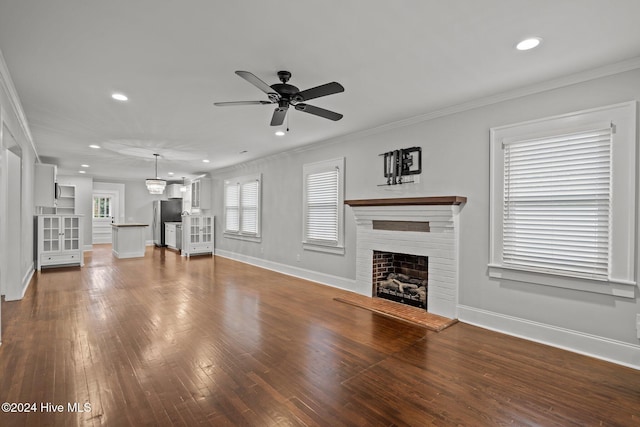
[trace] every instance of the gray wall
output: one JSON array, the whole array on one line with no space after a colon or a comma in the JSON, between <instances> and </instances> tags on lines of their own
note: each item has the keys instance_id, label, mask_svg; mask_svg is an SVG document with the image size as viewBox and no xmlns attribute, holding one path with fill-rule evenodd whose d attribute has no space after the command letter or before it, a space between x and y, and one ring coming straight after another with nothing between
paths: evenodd
<instances>
[{"instance_id":1,"label":"gray wall","mask_svg":"<svg viewBox=\"0 0 640 427\"><path fill-rule=\"evenodd\" d=\"M346 206L346 252L345 256L302 251L301 236L302 186L302 164L342 156L346 158L346 199L453 195L466 196L469 200L462 210L460 220L460 307L484 320L488 327L615 360L616 355L553 338L553 334L600 345L610 345L629 352L631 360L620 361L640 368L640 341L636 336L636 313L640 313L639 298L630 299L517 282L497 281L488 277L489 243L489 128L596 107L640 99L640 69L512 99L449 115L365 133L340 140L316 144L306 149L288 152L211 173L214 180L213 192L216 221L216 250L225 255L286 271L300 269L301 275L334 275L336 286L346 287L355 277L355 226L353 212ZM224 179L251 173L263 173L262 243L253 243L222 237L222 183ZM423 172L420 183L393 190L375 185L380 182L382 162L377 154L394 149L421 145L423 152ZM301 254L301 261L296 261L296 254Z\"/></svg>"}]
</instances>

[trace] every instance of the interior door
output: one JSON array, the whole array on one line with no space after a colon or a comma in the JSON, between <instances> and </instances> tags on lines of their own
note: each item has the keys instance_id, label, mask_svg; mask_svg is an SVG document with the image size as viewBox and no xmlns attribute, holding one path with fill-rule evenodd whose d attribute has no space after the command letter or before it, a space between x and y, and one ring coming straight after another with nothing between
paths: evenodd
<instances>
[{"instance_id":1,"label":"interior door","mask_svg":"<svg viewBox=\"0 0 640 427\"><path fill-rule=\"evenodd\" d=\"M92 244L108 244L112 243L112 229L111 224L115 222L115 217L118 212L118 197L112 192L94 192L92 206Z\"/></svg>"}]
</instances>

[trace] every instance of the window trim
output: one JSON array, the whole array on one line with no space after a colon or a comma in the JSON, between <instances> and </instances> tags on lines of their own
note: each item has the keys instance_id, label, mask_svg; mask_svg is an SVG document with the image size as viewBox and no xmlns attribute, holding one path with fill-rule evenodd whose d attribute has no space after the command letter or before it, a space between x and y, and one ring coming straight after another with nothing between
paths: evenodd
<instances>
[{"instance_id":1,"label":"window trim","mask_svg":"<svg viewBox=\"0 0 640 427\"><path fill-rule=\"evenodd\" d=\"M510 280L631 298L635 298L636 281L635 276L636 208L636 165L637 157L636 148L637 142L636 127L637 103L633 101L624 103L581 111L498 127L490 128L490 257L488 265L489 277L504 280ZM613 125L615 130L612 138L611 195L610 252L609 277L605 280L600 280L563 274L528 270L503 264L502 257L504 158L502 147L503 142L521 139L530 139L570 133L578 130Z\"/></svg>"},{"instance_id":2,"label":"window trim","mask_svg":"<svg viewBox=\"0 0 640 427\"><path fill-rule=\"evenodd\" d=\"M303 199L302 214L302 244L304 250L323 252L341 255L345 253L344 242L344 187L345 157L338 158L311 163L307 163L303 165L302 182ZM327 172L337 168L338 172L338 190L337 213L337 241L333 243L307 239L306 229L307 230L308 197L306 185L308 174Z\"/></svg>"},{"instance_id":3,"label":"window trim","mask_svg":"<svg viewBox=\"0 0 640 427\"><path fill-rule=\"evenodd\" d=\"M262 202L262 177L260 173L253 175L247 175L223 180L223 225L224 229L223 234L224 238L229 238L255 242L261 242L261 233L262 229L261 224ZM242 185L251 182L258 182L257 195L256 220L257 233L248 233L242 230ZM239 231L226 230L227 222L227 201L226 196L227 186L232 183L238 185L238 221Z\"/></svg>"}]
</instances>

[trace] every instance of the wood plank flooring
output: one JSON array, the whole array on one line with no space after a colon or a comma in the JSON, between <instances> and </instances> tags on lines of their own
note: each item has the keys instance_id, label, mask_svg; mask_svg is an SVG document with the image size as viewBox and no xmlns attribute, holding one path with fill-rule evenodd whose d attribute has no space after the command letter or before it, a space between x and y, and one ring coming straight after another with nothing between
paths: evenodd
<instances>
[{"instance_id":1,"label":"wood plank flooring","mask_svg":"<svg viewBox=\"0 0 640 427\"><path fill-rule=\"evenodd\" d=\"M2 303L3 344L0 348L0 402L37 403L37 413L0 413L0 426L142 426L146 425L283 426L395 426L452 425L485 426L503 425L534 426L640 425L640 371L458 323L438 333L333 300L349 293L210 255L187 260L168 250L148 248L145 258L124 260L112 259L109 245L99 245L86 258L86 267L49 270L36 274L23 301ZM90 405L90 412L70 412L67 405L75 403ZM44 412L41 404L64 405L64 412Z\"/></svg>"}]
</instances>

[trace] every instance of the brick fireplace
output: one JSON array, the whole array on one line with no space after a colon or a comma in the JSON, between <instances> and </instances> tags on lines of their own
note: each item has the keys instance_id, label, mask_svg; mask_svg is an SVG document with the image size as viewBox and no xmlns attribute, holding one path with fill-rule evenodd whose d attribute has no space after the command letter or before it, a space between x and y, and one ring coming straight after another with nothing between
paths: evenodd
<instances>
[{"instance_id":1,"label":"brick fireplace","mask_svg":"<svg viewBox=\"0 0 640 427\"><path fill-rule=\"evenodd\" d=\"M416 255L381 251L373 250L372 271L372 296L387 299L427 310L427 303L426 298L428 290L428 257Z\"/></svg>"},{"instance_id":2,"label":"brick fireplace","mask_svg":"<svg viewBox=\"0 0 640 427\"><path fill-rule=\"evenodd\" d=\"M352 209L355 216L357 228L356 271L356 292L369 296L378 296L374 276L374 254L379 253L403 254L417 259L416 264L426 263L425 273L416 274L417 268L409 268L418 280L423 274L426 281L426 311L451 318L457 318L458 278L459 215L461 206L466 202L466 197L448 196L446 197L429 197L349 200L345 201Z\"/></svg>"}]
</instances>

